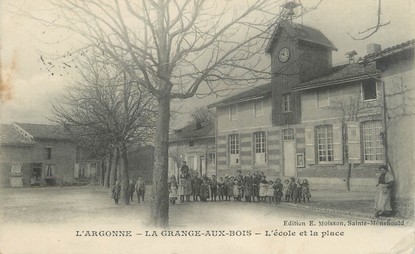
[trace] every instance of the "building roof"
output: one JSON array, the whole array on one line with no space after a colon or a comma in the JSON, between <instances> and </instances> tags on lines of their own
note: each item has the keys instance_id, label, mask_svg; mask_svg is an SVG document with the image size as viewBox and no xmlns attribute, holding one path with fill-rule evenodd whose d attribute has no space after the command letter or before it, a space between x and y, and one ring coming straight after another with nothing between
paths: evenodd
<instances>
[{"instance_id":1,"label":"building roof","mask_svg":"<svg viewBox=\"0 0 415 254\"><path fill-rule=\"evenodd\" d=\"M252 100L265 97L267 95L271 93L271 83L265 83L267 84L260 85L256 87L246 90L237 94L226 98L215 103L210 104L208 107L214 107L227 105L232 104L243 101Z\"/></svg>"},{"instance_id":2,"label":"building roof","mask_svg":"<svg viewBox=\"0 0 415 254\"><path fill-rule=\"evenodd\" d=\"M359 62L365 62L372 61L389 56L407 49L414 49L415 41L415 39L413 39L408 41L386 48L385 49L375 53L369 54L360 59L359 58Z\"/></svg>"},{"instance_id":3,"label":"building roof","mask_svg":"<svg viewBox=\"0 0 415 254\"><path fill-rule=\"evenodd\" d=\"M331 41L320 31L316 29L311 27L289 22L290 21L282 21L278 23L266 48L266 52L270 53L278 37L277 36L280 30L283 29L288 33L290 37L297 38L298 40L305 41L311 43L320 45L337 51L337 49Z\"/></svg>"},{"instance_id":4,"label":"building roof","mask_svg":"<svg viewBox=\"0 0 415 254\"><path fill-rule=\"evenodd\" d=\"M0 144L5 145L30 145L34 144L33 140L28 136L26 136L20 132L17 128L10 124L0 124Z\"/></svg>"},{"instance_id":5,"label":"building roof","mask_svg":"<svg viewBox=\"0 0 415 254\"><path fill-rule=\"evenodd\" d=\"M174 132L170 134L169 138L170 142L173 142L183 140L191 140L207 138L214 138L215 136L215 124L213 123L202 123L200 127L198 129L194 123L191 124L189 124L182 128L177 130L174 130Z\"/></svg>"},{"instance_id":6,"label":"building roof","mask_svg":"<svg viewBox=\"0 0 415 254\"><path fill-rule=\"evenodd\" d=\"M29 134L35 139L61 140L70 140L70 137L68 133L64 131L63 127L59 125L40 124L26 123L15 123L15 126L16 125L25 131Z\"/></svg>"},{"instance_id":7,"label":"building roof","mask_svg":"<svg viewBox=\"0 0 415 254\"><path fill-rule=\"evenodd\" d=\"M355 63L345 65L333 67L331 71L326 75L320 77L306 82L301 83L294 87L293 90L305 90L332 85L351 82L370 78L372 76L379 77L380 71L376 69L376 65L372 64L365 66L363 64Z\"/></svg>"}]
</instances>

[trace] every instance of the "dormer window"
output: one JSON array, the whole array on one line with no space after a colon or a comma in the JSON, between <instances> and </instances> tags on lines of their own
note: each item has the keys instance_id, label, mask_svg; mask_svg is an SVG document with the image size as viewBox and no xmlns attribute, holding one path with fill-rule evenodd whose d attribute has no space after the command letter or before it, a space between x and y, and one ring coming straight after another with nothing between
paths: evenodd
<instances>
[{"instance_id":1,"label":"dormer window","mask_svg":"<svg viewBox=\"0 0 415 254\"><path fill-rule=\"evenodd\" d=\"M376 100L377 98L377 88L376 81L372 79L370 79L362 82L362 89L363 101Z\"/></svg>"}]
</instances>

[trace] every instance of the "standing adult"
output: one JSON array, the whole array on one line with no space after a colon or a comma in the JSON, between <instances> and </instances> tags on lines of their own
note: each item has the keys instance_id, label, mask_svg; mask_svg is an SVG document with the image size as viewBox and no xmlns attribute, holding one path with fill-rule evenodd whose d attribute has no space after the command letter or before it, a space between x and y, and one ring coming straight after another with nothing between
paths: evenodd
<instances>
[{"instance_id":1,"label":"standing adult","mask_svg":"<svg viewBox=\"0 0 415 254\"><path fill-rule=\"evenodd\" d=\"M202 181L199 177L197 172L195 172L193 177L192 180L192 190L193 200L194 202L197 201L200 196L200 189L202 182Z\"/></svg>"},{"instance_id":2,"label":"standing adult","mask_svg":"<svg viewBox=\"0 0 415 254\"><path fill-rule=\"evenodd\" d=\"M146 186L145 182L142 177L139 177L139 178L135 186L136 194L137 192L138 203L140 203L140 196L143 202L144 202L144 199Z\"/></svg>"},{"instance_id":3,"label":"standing adult","mask_svg":"<svg viewBox=\"0 0 415 254\"><path fill-rule=\"evenodd\" d=\"M252 181L252 192L251 197L252 195L252 201L255 202L255 197L256 197L258 202L260 201L259 192L259 185L261 180L260 176L258 172L256 172L253 174Z\"/></svg>"},{"instance_id":4,"label":"standing adult","mask_svg":"<svg viewBox=\"0 0 415 254\"><path fill-rule=\"evenodd\" d=\"M186 198L186 202L189 202L190 201L190 197L192 194L192 183L191 178L189 173L188 172L186 176L185 174L185 183L184 194Z\"/></svg>"},{"instance_id":5,"label":"standing adult","mask_svg":"<svg viewBox=\"0 0 415 254\"><path fill-rule=\"evenodd\" d=\"M112 193L112 198L114 199L115 203L115 204L119 204L119 199L121 190L120 181L116 181L115 185L113 186Z\"/></svg>"},{"instance_id":6,"label":"standing adult","mask_svg":"<svg viewBox=\"0 0 415 254\"><path fill-rule=\"evenodd\" d=\"M252 188L252 177L249 170L248 172L247 170L247 175L245 176L243 181L244 183L244 191L245 201L247 202L251 202Z\"/></svg>"},{"instance_id":7,"label":"standing adult","mask_svg":"<svg viewBox=\"0 0 415 254\"><path fill-rule=\"evenodd\" d=\"M187 165L186 161L183 161L182 164L181 169L181 173L185 176L183 177L187 177L189 174L190 169L189 168Z\"/></svg>"},{"instance_id":8,"label":"standing adult","mask_svg":"<svg viewBox=\"0 0 415 254\"><path fill-rule=\"evenodd\" d=\"M237 174L235 179L237 182L237 184L239 192L237 198L238 201L241 201L243 196L244 196L244 178L242 174L241 170L237 170ZM234 195L235 197L235 192Z\"/></svg>"},{"instance_id":9,"label":"standing adult","mask_svg":"<svg viewBox=\"0 0 415 254\"><path fill-rule=\"evenodd\" d=\"M216 177L216 175L212 175L212 178L210 182L211 197L211 201L216 201L217 192L218 186L216 185L218 185Z\"/></svg>"},{"instance_id":10,"label":"standing adult","mask_svg":"<svg viewBox=\"0 0 415 254\"><path fill-rule=\"evenodd\" d=\"M377 191L375 199L375 217L378 217L387 213L391 213L392 211L390 196L391 194L391 189L395 179L391 172L388 170L386 165L381 165L379 168L380 175L379 175L377 187Z\"/></svg>"},{"instance_id":11,"label":"standing adult","mask_svg":"<svg viewBox=\"0 0 415 254\"><path fill-rule=\"evenodd\" d=\"M129 182L128 189L128 193L130 201L133 201L133 198L135 190L135 185L133 180L130 180Z\"/></svg>"}]
</instances>

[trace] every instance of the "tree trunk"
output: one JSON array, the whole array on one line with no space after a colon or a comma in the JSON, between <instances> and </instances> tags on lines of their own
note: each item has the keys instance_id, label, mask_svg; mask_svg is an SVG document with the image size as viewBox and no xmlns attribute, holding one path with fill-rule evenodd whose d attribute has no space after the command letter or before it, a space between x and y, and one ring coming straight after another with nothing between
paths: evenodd
<instances>
[{"instance_id":1,"label":"tree trunk","mask_svg":"<svg viewBox=\"0 0 415 254\"><path fill-rule=\"evenodd\" d=\"M170 98L167 94L158 98L158 112L155 137L154 150L153 184L151 210L151 221L154 226L161 227L168 227L169 217L169 211L168 182L167 184L168 176L168 149L169 133L170 111Z\"/></svg>"},{"instance_id":2,"label":"tree trunk","mask_svg":"<svg viewBox=\"0 0 415 254\"><path fill-rule=\"evenodd\" d=\"M110 181L111 167L113 155L112 152L110 152L107 157L106 168L104 180L104 186L105 188L109 188L110 186Z\"/></svg>"},{"instance_id":3,"label":"tree trunk","mask_svg":"<svg viewBox=\"0 0 415 254\"><path fill-rule=\"evenodd\" d=\"M100 168L99 172L100 170L99 180L100 186L104 186L105 174L106 168L106 164L105 166L106 161L105 159L101 159L100 162ZM97 166L98 168L98 165Z\"/></svg>"},{"instance_id":4,"label":"tree trunk","mask_svg":"<svg viewBox=\"0 0 415 254\"><path fill-rule=\"evenodd\" d=\"M110 192L111 192L115 183L118 179L117 178L117 171L119 156L119 150L117 146L116 148L114 148L113 156L112 160L110 176Z\"/></svg>"},{"instance_id":5,"label":"tree trunk","mask_svg":"<svg viewBox=\"0 0 415 254\"><path fill-rule=\"evenodd\" d=\"M120 165L119 169L120 173L121 187L121 198L122 202L125 206L130 204L129 193L129 182L128 165L127 150L125 144L122 144L120 148L120 159L119 161Z\"/></svg>"}]
</instances>

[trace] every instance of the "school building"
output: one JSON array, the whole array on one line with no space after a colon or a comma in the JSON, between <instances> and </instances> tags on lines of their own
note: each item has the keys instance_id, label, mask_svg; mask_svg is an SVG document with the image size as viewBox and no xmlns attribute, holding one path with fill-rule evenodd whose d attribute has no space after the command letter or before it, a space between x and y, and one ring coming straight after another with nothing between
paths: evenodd
<instances>
[{"instance_id":1,"label":"school building","mask_svg":"<svg viewBox=\"0 0 415 254\"><path fill-rule=\"evenodd\" d=\"M218 175L233 174L239 169L243 171L258 170L272 177L292 177L307 178L314 188L340 190L374 190L377 180L377 168L386 162L385 145L388 141L388 153L397 181L397 194L401 197L410 197L413 192L413 171L410 165L414 164L415 155L412 129L414 117L411 113L414 87L414 40L384 49L379 44L369 44L366 56L355 62L351 53L349 63L341 66L332 66L332 51L338 50L320 30L286 21L281 21L276 27L267 47L267 52L271 58L271 82L256 87L214 103L209 106L216 109L217 118L216 141L216 163Z\"/></svg>"}]
</instances>

